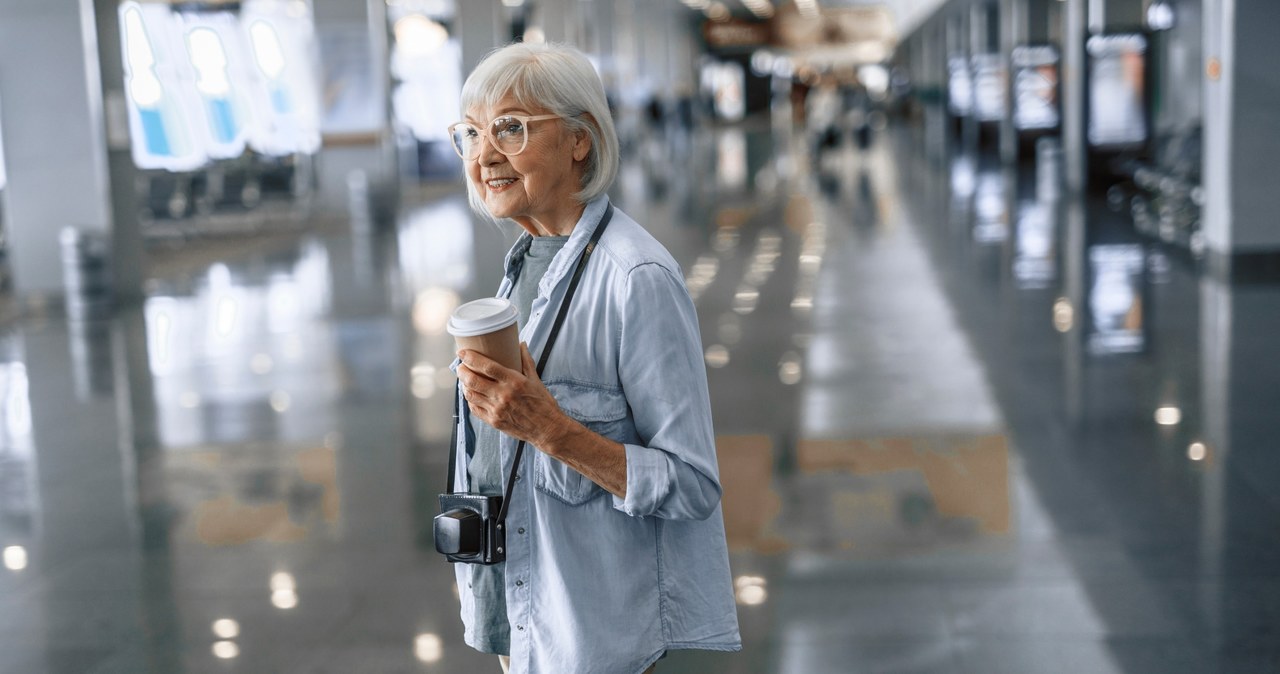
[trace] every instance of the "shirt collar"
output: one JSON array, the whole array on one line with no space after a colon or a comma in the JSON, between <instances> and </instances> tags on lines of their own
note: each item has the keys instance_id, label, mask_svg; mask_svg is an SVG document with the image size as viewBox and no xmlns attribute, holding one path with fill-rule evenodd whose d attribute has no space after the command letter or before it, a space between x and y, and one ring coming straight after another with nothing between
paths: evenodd
<instances>
[{"instance_id":1,"label":"shirt collar","mask_svg":"<svg viewBox=\"0 0 1280 674\"><path fill-rule=\"evenodd\" d=\"M552 261L540 282L538 290L538 295L549 295L551 289L565 276L576 261L602 219L610 204L608 195L600 195L587 203L581 216L574 226L565 245ZM518 274L533 237L526 231L517 240L507 254L503 264L507 277L513 279Z\"/></svg>"}]
</instances>

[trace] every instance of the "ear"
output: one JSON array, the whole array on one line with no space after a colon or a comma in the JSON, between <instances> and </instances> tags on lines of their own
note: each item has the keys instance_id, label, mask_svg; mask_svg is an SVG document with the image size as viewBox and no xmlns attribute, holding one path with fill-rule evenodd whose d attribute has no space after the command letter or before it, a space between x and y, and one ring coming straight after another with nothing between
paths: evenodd
<instances>
[{"instance_id":1,"label":"ear","mask_svg":"<svg viewBox=\"0 0 1280 674\"><path fill-rule=\"evenodd\" d=\"M584 161L590 153L592 145L592 137L587 131L583 130L576 134L573 151L574 161L579 162Z\"/></svg>"},{"instance_id":2,"label":"ear","mask_svg":"<svg viewBox=\"0 0 1280 674\"><path fill-rule=\"evenodd\" d=\"M576 162L580 162L586 159L590 152L592 147L592 137L585 129L578 131L575 135L575 140L573 152L573 157ZM582 116L593 126L595 123L593 116L588 113Z\"/></svg>"}]
</instances>

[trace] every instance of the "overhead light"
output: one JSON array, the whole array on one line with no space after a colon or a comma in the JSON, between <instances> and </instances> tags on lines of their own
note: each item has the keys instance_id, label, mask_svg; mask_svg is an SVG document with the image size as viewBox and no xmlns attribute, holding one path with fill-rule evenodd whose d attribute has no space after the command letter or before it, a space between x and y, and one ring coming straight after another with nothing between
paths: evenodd
<instances>
[{"instance_id":1,"label":"overhead light","mask_svg":"<svg viewBox=\"0 0 1280 674\"><path fill-rule=\"evenodd\" d=\"M771 18L774 14L774 8L769 0L741 0L743 5L756 16L760 18Z\"/></svg>"},{"instance_id":2,"label":"overhead light","mask_svg":"<svg viewBox=\"0 0 1280 674\"><path fill-rule=\"evenodd\" d=\"M796 7L802 17L813 19L819 17L820 11L816 0L795 0Z\"/></svg>"},{"instance_id":3,"label":"overhead light","mask_svg":"<svg viewBox=\"0 0 1280 674\"><path fill-rule=\"evenodd\" d=\"M1201 442L1192 442L1188 449L1188 458L1193 461L1201 461L1205 459L1208 453L1206 445Z\"/></svg>"},{"instance_id":4,"label":"overhead light","mask_svg":"<svg viewBox=\"0 0 1280 674\"><path fill-rule=\"evenodd\" d=\"M731 15L729 9L725 6L723 2L716 1L710 3L703 11L706 16L711 19L717 21L725 21L729 19Z\"/></svg>"},{"instance_id":5,"label":"overhead light","mask_svg":"<svg viewBox=\"0 0 1280 674\"><path fill-rule=\"evenodd\" d=\"M1147 7L1146 17L1146 21L1148 28L1154 31L1163 31L1173 29L1175 22L1175 12L1172 5L1165 0L1155 0Z\"/></svg>"}]
</instances>

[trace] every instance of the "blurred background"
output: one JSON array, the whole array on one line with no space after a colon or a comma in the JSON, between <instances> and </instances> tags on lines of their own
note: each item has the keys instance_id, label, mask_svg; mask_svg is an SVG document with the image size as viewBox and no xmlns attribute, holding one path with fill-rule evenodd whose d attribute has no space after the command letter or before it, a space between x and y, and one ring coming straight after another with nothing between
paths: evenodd
<instances>
[{"instance_id":1,"label":"blurred background","mask_svg":"<svg viewBox=\"0 0 1280 674\"><path fill-rule=\"evenodd\" d=\"M516 228L479 221L467 208L460 163L446 138L465 76L489 50L514 40L568 42L588 54L605 83L623 141L623 168L610 196L673 251L701 317L744 652L674 652L658 672L1256 673L1280 671L1280 395L1280 227L1273 157L1280 156L1279 4L1266 0L299 0L190 1L44 0L0 3L0 673L499 672L496 661L463 645L452 570L432 548L429 525L445 482L454 346L443 325L457 304L494 293Z\"/></svg>"}]
</instances>

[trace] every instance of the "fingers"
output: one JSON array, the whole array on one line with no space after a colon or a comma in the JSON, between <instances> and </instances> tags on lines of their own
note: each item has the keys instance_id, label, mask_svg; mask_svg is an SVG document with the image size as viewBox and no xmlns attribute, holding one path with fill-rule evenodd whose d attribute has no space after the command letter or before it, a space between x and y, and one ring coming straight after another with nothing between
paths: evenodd
<instances>
[{"instance_id":1,"label":"fingers","mask_svg":"<svg viewBox=\"0 0 1280 674\"><path fill-rule=\"evenodd\" d=\"M498 380L506 368L484 354L470 349L461 349L457 357L462 359L462 364L457 368L465 367L469 370L487 379Z\"/></svg>"},{"instance_id":2,"label":"fingers","mask_svg":"<svg viewBox=\"0 0 1280 674\"><path fill-rule=\"evenodd\" d=\"M457 377L460 385L463 398L472 403L482 398L488 398L488 389L494 385L493 381L465 365L460 365L457 369Z\"/></svg>"},{"instance_id":3,"label":"fingers","mask_svg":"<svg viewBox=\"0 0 1280 674\"><path fill-rule=\"evenodd\" d=\"M527 375L536 372L536 365L530 352L526 342L521 342L520 345L522 365L522 372Z\"/></svg>"}]
</instances>

